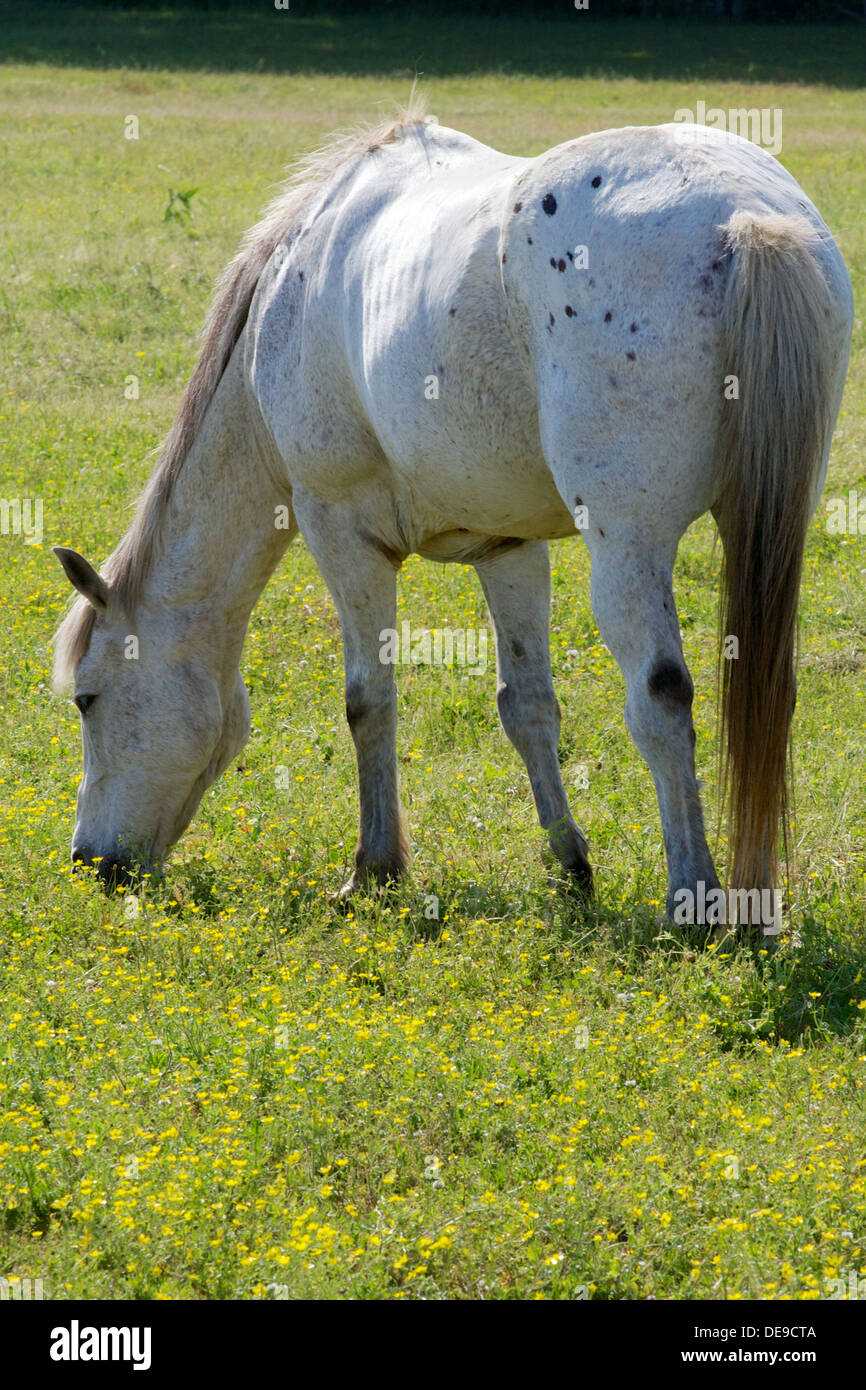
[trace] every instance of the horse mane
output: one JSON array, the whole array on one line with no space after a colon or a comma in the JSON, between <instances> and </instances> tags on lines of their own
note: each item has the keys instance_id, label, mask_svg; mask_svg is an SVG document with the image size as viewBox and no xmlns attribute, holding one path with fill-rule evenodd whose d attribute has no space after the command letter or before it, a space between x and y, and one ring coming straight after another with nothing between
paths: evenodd
<instances>
[{"instance_id":1,"label":"horse mane","mask_svg":"<svg viewBox=\"0 0 866 1390\"><path fill-rule=\"evenodd\" d=\"M116 601L130 614L134 610L154 557L173 488L237 342L243 330L258 281L270 257L294 226L309 201L345 164L395 141L407 128L426 122L426 105L413 84L408 103L398 108L396 117L331 135L320 148L296 161L260 220L245 233L238 251L217 282L202 332L200 353L169 434L155 452L155 464L138 502L133 521L101 571ZM87 600L78 596L55 634L54 685L61 690L70 684L77 666L89 647L97 612Z\"/></svg>"}]
</instances>

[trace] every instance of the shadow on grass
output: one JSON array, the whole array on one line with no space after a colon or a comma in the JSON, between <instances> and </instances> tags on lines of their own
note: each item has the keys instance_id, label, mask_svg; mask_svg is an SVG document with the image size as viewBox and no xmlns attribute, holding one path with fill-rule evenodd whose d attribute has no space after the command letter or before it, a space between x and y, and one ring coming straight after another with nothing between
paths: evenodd
<instances>
[{"instance_id":1,"label":"shadow on grass","mask_svg":"<svg viewBox=\"0 0 866 1390\"><path fill-rule=\"evenodd\" d=\"M565 939L581 944L600 938L637 973L650 956L667 955L695 970L697 994L713 1021L713 1028L725 1048L747 1049L761 1042L802 1047L832 1038L846 1038L863 1025L866 1000L866 940L853 929L830 926L818 913L804 915L796 929L776 938L747 933L716 946L710 946L703 928L673 928L637 899L612 910L597 904L580 908L559 927Z\"/></svg>"},{"instance_id":2,"label":"shadow on grass","mask_svg":"<svg viewBox=\"0 0 866 1390\"><path fill-rule=\"evenodd\" d=\"M866 28L854 25L731 26L725 22L606 20L589 11L566 10L562 18L467 15L446 6L390 13L327 15L300 2L283 11L262 0L261 9L196 11L175 7L127 10L47 2L28 11L10 0L0 0L4 62L50 64L98 69L117 68L390 77L411 77L416 71L431 79L489 73L579 77L666 79L681 82L796 82L857 89L866 85Z\"/></svg>"},{"instance_id":3,"label":"shadow on grass","mask_svg":"<svg viewBox=\"0 0 866 1390\"><path fill-rule=\"evenodd\" d=\"M493 883L465 883L445 882L440 890L451 923L466 917L505 921L515 916L536 914L547 922L574 959L600 943L614 960L638 975L650 959L669 956L673 969L681 965L695 974L695 993L713 1020L713 1027L724 1047L743 1049L764 1042L805 1046L834 1037L847 1038L863 1023L866 1010L866 939L854 929L828 925L834 914L815 911L802 918L796 930L776 939L748 933L735 940L711 947L704 927L672 928L660 911L634 891L621 900L615 884L609 884L589 903L565 880L550 880L557 891L548 897L516 902L515 896ZM416 937L437 938L443 923L422 920L416 907L407 921ZM547 968L561 970L554 961Z\"/></svg>"},{"instance_id":4,"label":"shadow on grass","mask_svg":"<svg viewBox=\"0 0 866 1390\"><path fill-rule=\"evenodd\" d=\"M486 877L471 882L454 871L425 884L417 880L368 890L340 904L328 887L326 912L332 926L353 924L362 931L400 926L408 943L439 940L446 925L453 933L470 921L507 924L521 917L543 921L569 954L546 952L532 968L540 976L554 972L563 981L572 975L576 963L600 944L611 961L638 976L650 961L669 956L672 970L694 971L694 994L689 982L688 996L709 1014L715 1032L724 1048L742 1050L764 1043L802 1046L851 1035L865 1021L866 1007L866 939L852 926L837 925L833 903L804 916L795 931L776 938L748 935L710 948L705 928L673 928L637 887L623 894L617 881L608 881L590 903L565 879L550 877L550 892L519 891ZM274 885L267 929L276 942L322 924L324 875L294 861L291 884ZM212 916L225 904L221 878L208 863L185 864L182 887L175 889L180 902L195 901L203 916ZM356 982L386 992L378 970L358 961Z\"/></svg>"},{"instance_id":5,"label":"shadow on grass","mask_svg":"<svg viewBox=\"0 0 866 1390\"><path fill-rule=\"evenodd\" d=\"M865 1017L860 1005L866 998L866 944L852 936L831 929L814 915L805 917L795 937L784 938L776 951L754 952L755 971L745 979L743 1002L746 1007L742 1018L729 1020L720 1034L734 1046L760 1038L802 1046L834 1036L848 1037Z\"/></svg>"}]
</instances>

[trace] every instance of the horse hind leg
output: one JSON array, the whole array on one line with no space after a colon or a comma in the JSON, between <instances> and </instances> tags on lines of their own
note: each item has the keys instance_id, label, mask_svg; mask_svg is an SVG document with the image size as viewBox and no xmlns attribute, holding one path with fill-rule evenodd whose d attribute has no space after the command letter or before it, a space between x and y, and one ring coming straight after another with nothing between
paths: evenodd
<instances>
[{"instance_id":1,"label":"horse hind leg","mask_svg":"<svg viewBox=\"0 0 866 1390\"><path fill-rule=\"evenodd\" d=\"M603 539L599 532L587 536L592 553L592 605L601 635L619 666L627 684L626 723L633 740L651 770L658 799L668 871L667 914L675 924L694 922L699 906L719 883L706 840L694 758L695 736L692 713L694 687L684 659L672 586L672 556L645 536L631 534L615 541L612 526Z\"/></svg>"},{"instance_id":2,"label":"horse hind leg","mask_svg":"<svg viewBox=\"0 0 866 1390\"><path fill-rule=\"evenodd\" d=\"M504 730L522 757L529 775L539 819L557 859L585 893L592 891L592 876L585 837L573 819L562 782L557 753L561 714L552 683L549 632L550 580L548 549L546 542L528 542L510 551L495 553L489 560L475 563L495 632L498 688L497 703Z\"/></svg>"}]
</instances>

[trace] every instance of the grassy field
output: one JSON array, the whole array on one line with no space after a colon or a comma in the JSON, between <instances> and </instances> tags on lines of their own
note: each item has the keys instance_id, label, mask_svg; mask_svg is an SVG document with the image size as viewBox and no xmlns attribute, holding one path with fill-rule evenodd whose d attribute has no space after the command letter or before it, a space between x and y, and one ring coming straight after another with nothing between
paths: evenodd
<instances>
[{"instance_id":1,"label":"grassy field","mask_svg":"<svg viewBox=\"0 0 866 1390\"><path fill-rule=\"evenodd\" d=\"M159 891L109 901L67 865L80 753L77 714L50 692L50 637L69 595L49 545L70 543L98 562L113 548L189 374L210 286L290 158L405 95L417 67L439 120L516 153L536 153L576 133L668 119L683 105L781 107L785 161L837 234L859 298L866 289L864 35L855 29L774 31L772 49L752 29L475 22L455 37L453 19L380 20L169 18L41 7L33 22L0 6L7 42L0 78L2 497L43 500L43 543L2 534L0 714L0 1195L0 1276L43 1279L46 1298L824 1298L866 1271L866 858L865 538L828 533L823 503L810 534L804 582L791 927L775 951L701 952L659 922L666 884L655 792L622 724L623 683L592 622L586 553L577 541L553 547L553 669L564 716L561 757L576 813L590 839L599 897L584 911L550 878L524 769L497 725L493 675L399 666L400 760L415 853L412 881L341 916L330 900L349 872L356 829L355 761L344 720L337 616L307 551L296 542L253 617L244 664L255 724L246 753L206 798ZM682 542L676 584L687 658L695 679L698 752L714 836L715 564L712 527L702 522ZM400 617L417 626L484 627L487 618L473 571L409 560L400 579ZM866 339L858 316L850 376L826 496L866 495ZM123 138L131 114L141 138Z\"/></svg>"}]
</instances>

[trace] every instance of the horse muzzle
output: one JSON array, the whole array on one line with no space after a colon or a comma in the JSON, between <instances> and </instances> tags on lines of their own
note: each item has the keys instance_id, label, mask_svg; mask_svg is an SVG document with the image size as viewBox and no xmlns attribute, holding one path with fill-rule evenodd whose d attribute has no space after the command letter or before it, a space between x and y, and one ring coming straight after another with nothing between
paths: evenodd
<instances>
[{"instance_id":1,"label":"horse muzzle","mask_svg":"<svg viewBox=\"0 0 866 1390\"><path fill-rule=\"evenodd\" d=\"M72 861L74 870L89 867L94 868L103 887L110 892L120 887L128 888L137 882L142 872L146 872L147 866L140 865L118 853L99 855L86 845L76 846L72 848Z\"/></svg>"}]
</instances>

